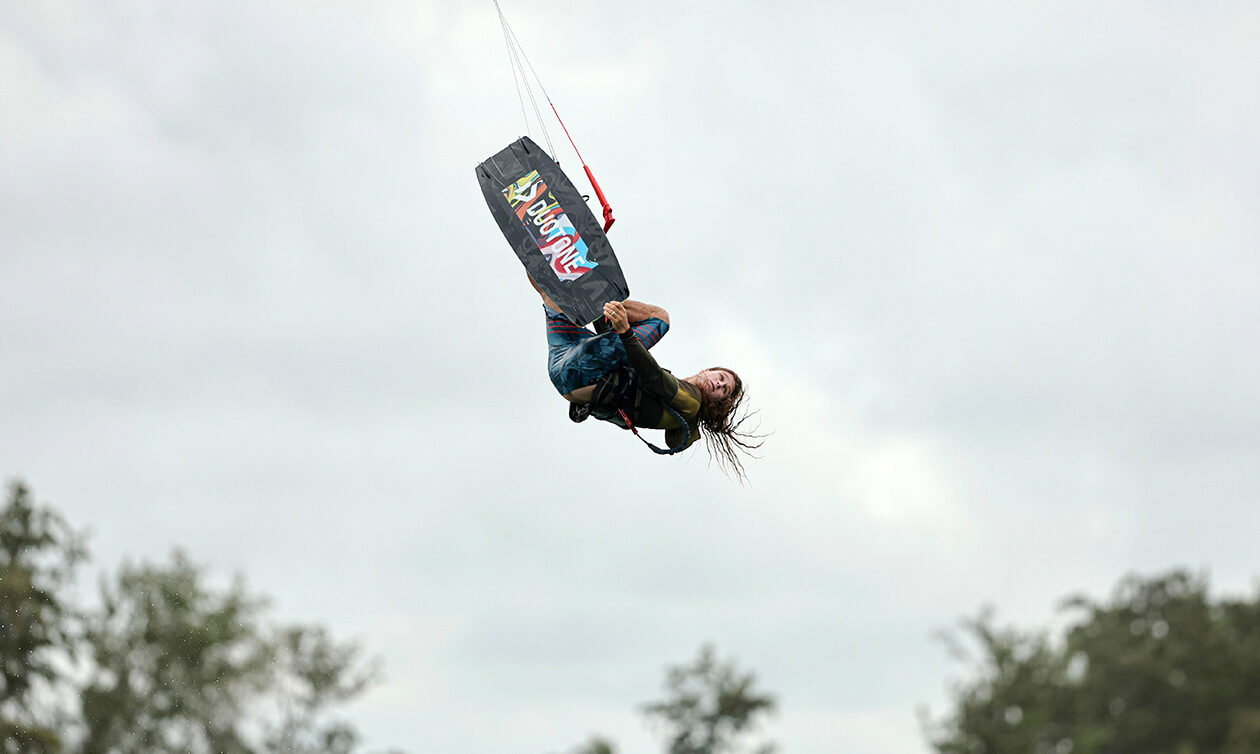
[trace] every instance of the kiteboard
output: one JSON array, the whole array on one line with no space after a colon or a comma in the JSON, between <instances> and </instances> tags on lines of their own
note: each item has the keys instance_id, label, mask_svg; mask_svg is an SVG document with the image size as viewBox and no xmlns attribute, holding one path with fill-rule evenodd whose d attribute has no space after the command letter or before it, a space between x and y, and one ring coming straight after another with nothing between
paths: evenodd
<instances>
[{"instance_id":1,"label":"kiteboard","mask_svg":"<svg viewBox=\"0 0 1260 754\"><path fill-rule=\"evenodd\" d=\"M581 325L589 324L602 315L605 302L626 300L629 293L622 271L604 231L579 192L553 159L527 136L519 139L477 166L476 173L486 202L502 233L531 277L552 299L568 318Z\"/></svg>"}]
</instances>

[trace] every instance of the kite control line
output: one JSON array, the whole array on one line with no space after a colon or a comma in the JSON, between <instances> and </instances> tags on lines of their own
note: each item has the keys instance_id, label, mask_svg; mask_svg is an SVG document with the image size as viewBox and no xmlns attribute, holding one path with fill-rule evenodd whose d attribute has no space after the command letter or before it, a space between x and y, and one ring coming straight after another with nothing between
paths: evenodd
<instances>
[{"instance_id":1,"label":"kite control line","mask_svg":"<svg viewBox=\"0 0 1260 754\"><path fill-rule=\"evenodd\" d=\"M607 200L591 169L585 162L577 146L551 100L548 97L548 103L574 149L580 161L602 207L605 222L603 229L606 234L615 221L610 204Z\"/></svg>"},{"instance_id":2,"label":"kite control line","mask_svg":"<svg viewBox=\"0 0 1260 754\"><path fill-rule=\"evenodd\" d=\"M552 155L555 151L540 114L526 71L527 67L574 149L602 207L604 220L603 230L607 232L615 221L611 207L591 169L585 162L574 140L560 116L557 109L507 21L498 1L493 1L499 16L505 39L526 127L526 133L529 134L529 119L526 113L521 83L529 96L534 114Z\"/></svg>"}]
</instances>

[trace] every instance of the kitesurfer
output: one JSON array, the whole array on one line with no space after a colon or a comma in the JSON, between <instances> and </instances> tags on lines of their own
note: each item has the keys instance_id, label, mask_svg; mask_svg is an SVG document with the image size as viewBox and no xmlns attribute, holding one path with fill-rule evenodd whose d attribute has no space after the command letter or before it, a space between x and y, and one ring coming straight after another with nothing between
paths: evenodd
<instances>
[{"instance_id":1,"label":"kitesurfer","mask_svg":"<svg viewBox=\"0 0 1260 754\"><path fill-rule=\"evenodd\" d=\"M739 454L760 446L759 435L739 431L745 417L738 414L745 394L742 379L728 367L711 367L681 380L660 366L648 352L669 330L669 315L663 308L632 300L606 302L603 316L595 322L596 333L565 318L548 295L535 285L544 301L548 347L548 372L555 389L570 402L570 417L578 422L590 415L624 426L665 430L665 439L672 453L690 447L703 433L710 455L718 460L719 466L744 477ZM610 376L628 367L633 374L628 392L613 400L604 395L615 391L603 388Z\"/></svg>"}]
</instances>

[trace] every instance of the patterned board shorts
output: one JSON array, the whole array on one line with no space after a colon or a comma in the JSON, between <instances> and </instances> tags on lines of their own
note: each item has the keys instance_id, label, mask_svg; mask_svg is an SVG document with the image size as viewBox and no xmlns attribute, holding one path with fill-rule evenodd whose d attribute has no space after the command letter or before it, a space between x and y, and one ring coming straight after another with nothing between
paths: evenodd
<instances>
[{"instance_id":1,"label":"patterned board shorts","mask_svg":"<svg viewBox=\"0 0 1260 754\"><path fill-rule=\"evenodd\" d=\"M553 384L562 396L579 388L594 384L616 367L626 363L627 355L619 337L614 331L598 334L575 324L553 309L546 306L546 327L548 347L548 373ZM634 324L632 330L639 341L649 350L668 332L669 325L661 319L652 318Z\"/></svg>"}]
</instances>

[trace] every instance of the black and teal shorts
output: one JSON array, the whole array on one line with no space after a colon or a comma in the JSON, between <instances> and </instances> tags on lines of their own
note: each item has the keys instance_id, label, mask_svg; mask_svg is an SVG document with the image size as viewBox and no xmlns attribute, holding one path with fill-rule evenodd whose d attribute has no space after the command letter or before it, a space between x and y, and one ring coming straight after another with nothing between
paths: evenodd
<instances>
[{"instance_id":1,"label":"black and teal shorts","mask_svg":"<svg viewBox=\"0 0 1260 754\"><path fill-rule=\"evenodd\" d=\"M554 309L544 306L546 313L546 330L548 346L548 370L551 381L562 396L577 389L594 384L615 368L627 363L626 353L617 332L597 333L575 324ZM632 331L646 349L650 349L668 332L669 324L657 317L632 324Z\"/></svg>"}]
</instances>

